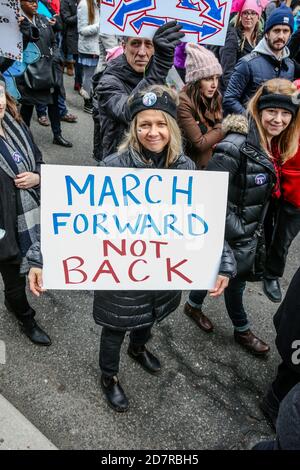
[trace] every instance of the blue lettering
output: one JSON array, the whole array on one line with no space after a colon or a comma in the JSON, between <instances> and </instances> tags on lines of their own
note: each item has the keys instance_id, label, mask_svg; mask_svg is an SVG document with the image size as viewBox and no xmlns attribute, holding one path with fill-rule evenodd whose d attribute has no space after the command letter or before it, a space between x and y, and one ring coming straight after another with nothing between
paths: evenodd
<instances>
[{"instance_id":1,"label":"blue lettering","mask_svg":"<svg viewBox=\"0 0 300 470\"><path fill-rule=\"evenodd\" d=\"M125 175L122 179L122 189L124 201L124 205L126 206L130 205L128 203L128 195L132 201L138 205L142 203L132 194L132 191L136 189L140 184L140 180L139 179L136 175L132 174L127 174L129 175ZM135 186L129 189L127 187L127 178L131 178L135 181Z\"/></svg>"},{"instance_id":2,"label":"blue lettering","mask_svg":"<svg viewBox=\"0 0 300 470\"><path fill-rule=\"evenodd\" d=\"M102 223L106 222L107 218L107 215L104 213L99 213L101 214L97 214L93 215L93 234L97 234L99 228L101 230L106 234L109 234L109 232L106 228L102 226ZM98 217L102 216L102 219L99 223Z\"/></svg>"},{"instance_id":3,"label":"blue lettering","mask_svg":"<svg viewBox=\"0 0 300 470\"><path fill-rule=\"evenodd\" d=\"M113 200L116 207L120 206L113 186L113 184L110 176L105 176L101 193L98 205L101 206L102 206L103 202L105 197L110 196L111 196Z\"/></svg>"},{"instance_id":4,"label":"blue lettering","mask_svg":"<svg viewBox=\"0 0 300 470\"><path fill-rule=\"evenodd\" d=\"M177 217L173 214L167 214L164 218L164 234L166 235L168 232L168 228L169 228L176 233L181 236L183 235L183 233L177 229L174 225L177 221ZM170 222L168 221L170 217Z\"/></svg>"},{"instance_id":5,"label":"blue lettering","mask_svg":"<svg viewBox=\"0 0 300 470\"><path fill-rule=\"evenodd\" d=\"M155 201L150 197L149 190L150 183L153 178L157 178L160 183L162 181L162 177L158 175L153 175L147 179L145 187L145 196L148 203L155 204L161 203L161 201L160 199Z\"/></svg>"},{"instance_id":6,"label":"blue lettering","mask_svg":"<svg viewBox=\"0 0 300 470\"><path fill-rule=\"evenodd\" d=\"M206 222L206 221L196 214L190 213L192 214L188 214L188 226L189 234L194 236L198 236L206 234L208 231L208 225ZM193 228L193 219L195 219L199 221L202 225L202 230L204 230L200 233L194 233Z\"/></svg>"},{"instance_id":7,"label":"blue lettering","mask_svg":"<svg viewBox=\"0 0 300 470\"><path fill-rule=\"evenodd\" d=\"M88 220L85 214L78 214L74 219L73 225L74 231L76 234L80 234L85 232L88 228L89 225ZM82 221L83 226L80 230L79 226Z\"/></svg>"},{"instance_id":8,"label":"blue lettering","mask_svg":"<svg viewBox=\"0 0 300 470\"><path fill-rule=\"evenodd\" d=\"M117 228L120 233L122 233L126 231L127 230L129 230L131 234L136 234L140 224L142 216L140 213L136 221L135 226L131 225L130 222L126 223L122 228L119 219L117 215L113 215L113 218L115 222Z\"/></svg>"},{"instance_id":9,"label":"blue lettering","mask_svg":"<svg viewBox=\"0 0 300 470\"><path fill-rule=\"evenodd\" d=\"M71 215L71 213L53 213L52 216L53 220L53 224L54 234L57 235L58 233L58 227L62 226L66 226L68 224L64 221L58 221L58 218L63 217L70 217Z\"/></svg>"},{"instance_id":10,"label":"blue lettering","mask_svg":"<svg viewBox=\"0 0 300 470\"><path fill-rule=\"evenodd\" d=\"M181 189L177 188L178 177L176 175L173 179L172 194L172 205L176 205L177 203L177 193L187 194L188 196L188 200L187 204L190 206L192 203L192 194L193 180L193 176L190 176L188 182L188 189Z\"/></svg>"},{"instance_id":11,"label":"blue lettering","mask_svg":"<svg viewBox=\"0 0 300 470\"><path fill-rule=\"evenodd\" d=\"M144 234L145 229L150 228L151 228L155 231L157 235L161 236L161 233L156 225L153 220L150 214L146 214L148 215L144 215L144 217L140 233L141 235Z\"/></svg>"},{"instance_id":12,"label":"blue lettering","mask_svg":"<svg viewBox=\"0 0 300 470\"><path fill-rule=\"evenodd\" d=\"M68 205L73 205L72 190L72 185L74 188L80 195L85 193L89 187L90 191L89 192L90 201L90 205L93 206L95 205L94 194L94 175L91 174L87 176L86 180L82 189L79 186L71 176L67 175L65 176L66 186L67 191Z\"/></svg>"}]
</instances>

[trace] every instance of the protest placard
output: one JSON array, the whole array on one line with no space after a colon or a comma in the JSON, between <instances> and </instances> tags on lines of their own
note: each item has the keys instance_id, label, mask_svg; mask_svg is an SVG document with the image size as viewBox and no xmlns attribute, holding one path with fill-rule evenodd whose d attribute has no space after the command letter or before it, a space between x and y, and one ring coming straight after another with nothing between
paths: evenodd
<instances>
[{"instance_id":1,"label":"protest placard","mask_svg":"<svg viewBox=\"0 0 300 470\"><path fill-rule=\"evenodd\" d=\"M44 287L51 289L134 290L205 289L213 287L217 276L223 245L224 230L227 196L228 173L210 172L118 168L42 165L41 214L41 236L44 265Z\"/></svg>"},{"instance_id":2,"label":"protest placard","mask_svg":"<svg viewBox=\"0 0 300 470\"><path fill-rule=\"evenodd\" d=\"M215 45L223 45L225 40L229 20L231 5L231 0L203 0L199 1L193 0L101 0L100 29L102 33L131 36L152 37L159 26L160 26L171 20L176 20L182 25L185 36L184 41Z\"/></svg>"},{"instance_id":3,"label":"protest placard","mask_svg":"<svg viewBox=\"0 0 300 470\"><path fill-rule=\"evenodd\" d=\"M22 60L23 45L22 40L22 36L18 24L17 19L19 15L19 0L0 0L0 32L1 30L0 39L0 56L20 61Z\"/></svg>"}]
</instances>

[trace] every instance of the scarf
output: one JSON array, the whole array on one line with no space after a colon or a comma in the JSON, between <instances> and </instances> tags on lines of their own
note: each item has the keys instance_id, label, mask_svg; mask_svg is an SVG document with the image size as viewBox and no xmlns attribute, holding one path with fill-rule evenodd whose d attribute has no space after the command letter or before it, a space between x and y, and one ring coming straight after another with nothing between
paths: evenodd
<instances>
[{"instance_id":1,"label":"scarf","mask_svg":"<svg viewBox=\"0 0 300 470\"><path fill-rule=\"evenodd\" d=\"M31 188L29 189L16 189L17 213L17 224L18 242L22 258L20 269L20 273L25 274L29 269L29 262L34 265L41 266L42 260L40 249L40 222L39 199L38 195L35 189ZM13 119L13 118L7 111L2 122L2 126L6 134L8 143L12 148L20 151L23 157L17 169L19 174L26 171L31 172L36 171L36 165L32 142L29 134L23 126ZM0 154L0 166L5 173L14 180L16 177L15 165L12 158L9 158L9 153L11 156L11 151L7 145L2 142L1 145L3 149Z\"/></svg>"}]
</instances>

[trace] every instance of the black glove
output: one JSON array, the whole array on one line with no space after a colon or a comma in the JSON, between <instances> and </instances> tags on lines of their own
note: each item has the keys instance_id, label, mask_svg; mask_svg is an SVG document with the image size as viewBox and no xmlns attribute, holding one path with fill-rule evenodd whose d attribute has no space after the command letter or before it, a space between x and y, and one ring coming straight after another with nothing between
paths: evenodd
<instances>
[{"instance_id":1,"label":"black glove","mask_svg":"<svg viewBox=\"0 0 300 470\"><path fill-rule=\"evenodd\" d=\"M180 42L180 40L184 37L184 33L181 32L182 26L175 21L171 21L160 27L156 32L153 38L153 42L155 50L155 52L174 52L175 48Z\"/></svg>"}]
</instances>

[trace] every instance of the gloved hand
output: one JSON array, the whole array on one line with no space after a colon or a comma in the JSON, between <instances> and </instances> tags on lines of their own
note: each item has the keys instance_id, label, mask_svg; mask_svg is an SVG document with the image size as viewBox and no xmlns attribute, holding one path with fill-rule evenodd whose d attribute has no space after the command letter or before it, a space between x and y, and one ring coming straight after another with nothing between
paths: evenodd
<instances>
[{"instance_id":1,"label":"gloved hand","mask_svg":"<svg viewBox=\"0 0 300 470\"><path fill-rule=\"evenodd\" d=\"M153 38L153 42L156 53L161 51L166 52L174 53L175 47L179 44L180 40L184 37L184 33L181 32L182 26L175 21L171 21L158 28Z\"/></svg>"}]
</instances>

